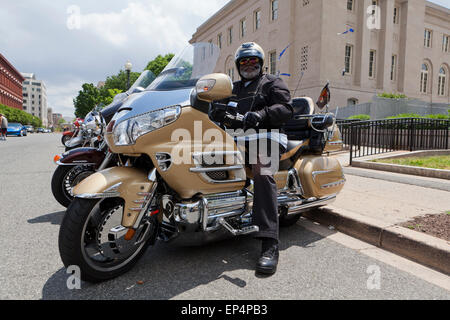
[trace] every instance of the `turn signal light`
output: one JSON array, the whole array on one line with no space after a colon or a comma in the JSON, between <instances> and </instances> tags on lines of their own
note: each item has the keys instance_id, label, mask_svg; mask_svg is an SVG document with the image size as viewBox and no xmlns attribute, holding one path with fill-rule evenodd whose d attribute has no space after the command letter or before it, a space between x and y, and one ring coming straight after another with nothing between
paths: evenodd
<instances>
[{"instance_id":1,"label":"turn signal light","mask_svg":"<svg viewBox=\"0 0 450 320\"><path fill-rule=\"evenodd\" d=\"M61 156L59 155L55 155L54 159L53 159L56 164L61 158Z\"/></svg>"}]
</instances>

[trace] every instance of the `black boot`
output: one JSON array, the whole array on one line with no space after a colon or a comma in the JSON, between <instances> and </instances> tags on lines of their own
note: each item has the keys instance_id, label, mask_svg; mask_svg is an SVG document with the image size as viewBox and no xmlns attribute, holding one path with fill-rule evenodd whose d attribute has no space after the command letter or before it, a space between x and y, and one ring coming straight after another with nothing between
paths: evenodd
<instances>
[{"instance_id":1,"label":"black boot","mask_svg":"<svg viewBox=\"0 0 450 320\"><path fill-rule=\"evenodd\" d=\"M262 245L262 251L261 256L257 262L256 271L263 274L274 274L276 271L279 257L279 253L278 240L268 238L263 240Z\"/></svg>"}]
</instances>

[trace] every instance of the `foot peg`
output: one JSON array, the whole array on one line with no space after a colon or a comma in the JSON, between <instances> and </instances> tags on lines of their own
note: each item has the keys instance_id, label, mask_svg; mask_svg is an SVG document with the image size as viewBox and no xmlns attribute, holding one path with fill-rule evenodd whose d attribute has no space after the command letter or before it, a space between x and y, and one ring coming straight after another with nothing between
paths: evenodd
<instances>
[{"instance_id":1,"label":"foot peg","mask_svg":"<svg viewBox=\"0 0 450 320\"><path fill-rule=\"evenodd\" d=\"M220 218L218 222L221 225L231 233L235 236L243 235L257 232L259 231L259 227L254 225L242 228L243 229L235 229L227 222L226 222L224 218Z\"/></svg>"}]
</instances>

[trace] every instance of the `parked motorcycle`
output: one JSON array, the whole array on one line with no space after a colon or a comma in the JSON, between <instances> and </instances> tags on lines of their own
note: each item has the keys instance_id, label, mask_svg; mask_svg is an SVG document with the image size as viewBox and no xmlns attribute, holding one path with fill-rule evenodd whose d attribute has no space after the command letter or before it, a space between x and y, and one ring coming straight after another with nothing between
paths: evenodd
<instances>
[{"instance_id":1,"label":"parked motorcycle","mask_svg":"<svg viewBox=\"0 0 450 320\"><path fill-rule=\"evenodd\" d=\"M67 208L73 199L72 190L74 186L84 179L98 170L102 170L110 166L117 164L117 159L114 154L110 153L107 145L103 138L103 133L106 127L114 115L126 99L135 93L141 92L156 78L151 71L145 70L127 92L116 95L112 103L103 109L95 109L86 116L85 123L82 127L81 138L74 141L74 146L69 148L64 154L55 156L54 161L58 166L53 175L51 184L52 192L56 200L62 205Z\"/></svg>"},{"instance_id":2,"label":"parked motorcycle","mask_svg":"<svg viewBox=\"0 0 450 320\"><path fill-rule=\"evenodd\" d=\"M74 137L76 137L78 134L81 126L83 122L83 119L78 118L72 123L73 129L71 130L66 130L62 133L61 142L65 147L66 145L66 143Z\"/></svg>"},{"instance_id":3,"label":"parked motorcycle","mask_svg":"<svg viewBox=\"0 0 450 320\"><path fill-rule=\"evenodd\" d=\"M64 216L59 233L59 252L65 267L76 265L80 267L82 280L97 282L117 277L131 269L149 246L157 241L174 241L184 245L198 244L228 237L250 234L258 231L258 227L252 224L253 188L252 173L243 160L244 151L223 125L211 121L208 116L210 103L231 97L233 83L227 75L214 73L219 55L218 47L210 43L190 44L181 54L177 55L147 89L124 102L107 127L105 139L111 151L115 153L122 165L105 169L89 176L73 188L75 197ZM289 141L287 150L281 157L279 170L274 176L277 183L280 225L295 224L303 211L326 205L333 202L345 183L342 167L338 161L323 155L324 150L334 137L333 127L335 120L331 113L311 114L314 107L311 99L300 99L300 105L308 105L308 114L295 114L295 121L301 126L305 138ZM233 104L223 106L229 119L242 120Z\"/></svg>"}]
</instances>

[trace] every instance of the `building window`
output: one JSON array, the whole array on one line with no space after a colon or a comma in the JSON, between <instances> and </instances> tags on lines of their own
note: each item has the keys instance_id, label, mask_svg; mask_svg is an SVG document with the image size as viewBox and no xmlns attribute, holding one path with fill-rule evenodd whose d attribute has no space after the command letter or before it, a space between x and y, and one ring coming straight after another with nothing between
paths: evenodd
<instances>
[{"instance_id":1,"label":"building window","mask_svg":"<svg viewBox=\"0 0 450 320\"><path fill-rule=\"evenodd\" d=\"M394 7L393 23L396 24L400 23L399 22L399 12L400 8L398 7Z\"/></svg>"},{"instance_id":2,"label":"building window","mask_svg":"<svg viewBox=\"0 0 450 320\"><path fill-rule=\"evenodd\" d=\"M233 42L233 27L230 27L228 30L228 43L230 46Z\"/></svg>"},{"instance_id":3,"label":"building window","mask_svg":"<svg viewBox=\"0 0 450 320\"><path fill-rule=\"evenodd\" d=\"M307 6L308 4L309 6L310 1L308 0L303 0L303 7Z\"/></svg>"},{"instance_id":4,"label":"building window","mask_svg":"<svg viewBox=\"0 0 450 320\"><path fill-rule=\"evenodd\" d=\"M353 46L351 45L346 45L345 50L345 66L344 70L345 74L351 74L352 70L352 62Z\"/></svg>"},{"instance_id":5,"label":"building window","mask_svg":"<svg viewBox=\"0 0 450 320\"><path fill-rule=\"evenodd\" d=\"M420 89L420 93L427 93L428 77L428 72L429 68L428 67L425 63L424 65L423 63L421 72Z\"/></svg>"},{"instance_id":6,"label":"building window","mask_svg":"<svg viewBox=\"0 0 450 320\"><path fill-rule=\"evenodd\" d=\"M353 11L353 0L347 0L347 10L349 11Z\"/></svg>"},{"instance_id":7,"label":"building window","mask_svg":"<svg viewBox=\"0 0 450 320\"><path fill-rule=\"evenodd\" d=\"M269 54L269 73L273 75L275 75L277 71L276 70L276 51L274 51Z\"/></svg>"},{"instance_id":8,"label":"building window","mask_svg":"<svg viewBox=\"0 0 450 320\"><path fill-rule=\"evenodd\" d=\"M240 37L243 38L245 37L246 33L246 19L244 19L240 21Z\"/></svg>"},{"instance_id":9,"label":"building window","mask_svg":"<svg viewBox=\"0 0 450 320\"><path fill-rule=\"evenodd\" d=\"M424 46L427 48L431 48L432 44L432 31L427 29L425 29L424 36Z\"/></svg>"},{"instance_id":10,"label":"building window","mask_svg":"<svg viewBox=\"0 0 450 320\"><path fill-rule=\"evenodd\" d=\"M372 0L372 6L377 7L378 7L378 0ZM374 16L376 13L375 7L374 9L373 7L371 15Z\"/></svg>"},{"instance_id":11,"label":"building window","mask_svg":"<svg viewBox=\"0 0 450 320\"><path fill-rule=\"evenodd\" d=\"M349 106L358 104L358 100L355 98L349 98L347 101L347 105Z\"/></svg>"},{"instance_id":12,"label":"building window","mask_svg":"<svg viewBox=\"0 0 450 320\"><path fill-rule=\"evenodd\" d=\"M278 0L271 0L271 19L272 21L277 20L278 16Z\"/></svg>"},{"instance_id":13,"label":"building window","mask_svg":"<svg viewBox=\"0 0 450 320\"><path fill-rule=\"evenodd\" d=\"M375 78L376 62L376 51L374 50L370 50L369 59L369 78Z\"/></svg>"},{"instance_id":14,"label":"building window","mask_svg":"<svg viewBox=\"0 0 450 320\"><path fill-rule=\"evenodd\" d=\"M217 38L217 44L220 50L221 48L222 50L222 34L219 34Z\"/></svg>"},{"instance_id":15,"label":"building window","mask_svg":"<svg viewBox=\"0 0 450 320\"><path fill-rule=\"evenodd\" d=\"M441 96L445 96L446 94L446 71L444 67L441 67L440 72L439 70L438 85L438 95Z\"/></svg>"},{"instance_id":16,"label":"building window","mask_svg":"<svg viewBox=\"0 0 450 320\"><path fill-rule=\"evenodd\" d=\"M257 11L255 11L254 15L255 31L260 29L261 25L261 11L259 10Z\"/></svg>"},{"instance_id":17,"label":"building window","mask_svg":"<svg viewBox=\"0 0 450 320\"><path fill-rule=\"evenodd\" d=\"M446 35L443 35L443 39L442 48L443 52L449 52L449 48L450 36Z\"/></svg>"},{"instance_id":18,"label":"building window","mask_svg":"<svg viewBox=\"0 0 450 320\"><path fill-rule=\"evenodd\" d=\"M391 64L391 70L390 79L391 81L395 81L396 79L397 60L397 56L396 55L392 55Z\"/></svg>"}]
</instances>

